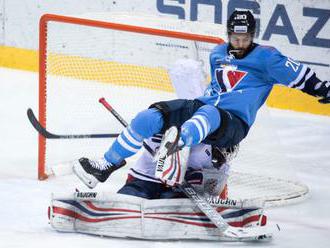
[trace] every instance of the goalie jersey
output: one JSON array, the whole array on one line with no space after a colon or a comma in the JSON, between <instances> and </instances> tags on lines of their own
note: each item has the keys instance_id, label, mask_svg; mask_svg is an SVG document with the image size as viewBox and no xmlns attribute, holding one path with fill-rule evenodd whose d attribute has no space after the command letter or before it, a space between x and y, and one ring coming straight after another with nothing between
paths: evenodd
<instances>
[{"instance_id":1,"label":"goalie jersey","mask_svg":"<svg viewBox=\"0 0 330 248\"><path fill-rule=\"evenodd\" d=\"M243 59L237 59L232 55L228 53L228 42L215 47L210 55L211 75L211 82L205 92L204 96L199 98L203 103L215 105L232 113L241 118L249 127L254 123L258 109L263 105L275 84L279 84L303 90L305 86L305 81L308 77L307 74L312 75L313 72L306 66L292 59L282 55L279 51L272 47L255 44L253 49Z\"/></svg>"},{"instance_id":2,"label":"goalie jersey","mask_svg":"<svg viewBox=\"0 0 330 248\"><path fill-rule=\"evenodd\" d=\"M226 180L229 175L229 165L225 163L219 169L214 169L212 162L212 150L211 145L203 144L202 143L192 147L190 153L189 158L187 162L188 170L201 171L206 171L217 175L219 180L221 183L226 181ZM156 167L155 162L153 157L150 153L143 149L143 152L139 158L129 170L129 175L142 180L154 182L158 183L162 183L159 178L155 178L155 173ZM146 143L154 150L158 150L162 137L161 133L152 137L146 140Z\"/></svg>"}]
</instances>

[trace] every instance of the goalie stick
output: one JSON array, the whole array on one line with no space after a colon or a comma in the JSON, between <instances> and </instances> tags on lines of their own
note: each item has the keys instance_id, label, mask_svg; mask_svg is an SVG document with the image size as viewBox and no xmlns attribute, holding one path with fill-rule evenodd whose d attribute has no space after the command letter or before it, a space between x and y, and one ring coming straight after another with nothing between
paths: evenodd
<instances>
[{"instance_id":1,"label":"goalie stick","mask_svg":"<svg viewBox=\"0 0 330 248\"><path fill-rule=\"evenodd\" d=\"M31 108L30 107L27 111L27 115L29 120L32 125L37 131L39 134L48 139L75 139L94 138L114 138L118 136L119 135L118 133L106 134L68 134L70 135L56 134L52 133L45 129L37 119L34 114Z\"/></svg>"},{"instance_id":2,"label":"goalie stick","mask_svg":"<svg viewBox=\"0 0 330 248\"><path fill-rule=\"evenodd\" d=\"M229 225L223 218L210 204L205 198L199 195L191 185L186 182L178 186L200 209L218 228L223 234L223 235L231 240L240 241L266 240L267 240L272 238L272 234L268 228L264 226L257 227L243 228L234 227Z\"/></svg>"},{"instance_id":3,"label":"goalie stick","mask_svg":"<svg viewBox=\"0 0 330 248\"><path fill-rule=\"evenodd\" d=\"M201 210L217 227L220 231L228 240L237 241L267 240L272 238L272 234L265 226L246 228L231 227L223 218L207 201L204 197L200 196L190 184L185 182L178 186ZM104 98L100 98L99 102L117 118L117 119L124 127L128 126L127 122L122 118ZM143 142L143 145L154 157L155 153L147 143Z\"/></svg>"}]
</instances>

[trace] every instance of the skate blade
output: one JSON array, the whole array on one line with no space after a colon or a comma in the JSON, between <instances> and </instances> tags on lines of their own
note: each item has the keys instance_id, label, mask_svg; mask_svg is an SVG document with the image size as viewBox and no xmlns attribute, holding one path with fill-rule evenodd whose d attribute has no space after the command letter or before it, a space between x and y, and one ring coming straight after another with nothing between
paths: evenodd
<instances>
[{"instance_id":1,"label":"skate blade","mask_svg":"<svg viewBox=\"0 0 330 248\"><path fill-rule=\"evenodd\" d=\"M78 161L73 164L73 168L72 168L74 173L88 188L93 189L97 185L99 181L92 175L85 172L85 170L84 170L79 162L80 161Z\"/></svg>"}]
</instances>

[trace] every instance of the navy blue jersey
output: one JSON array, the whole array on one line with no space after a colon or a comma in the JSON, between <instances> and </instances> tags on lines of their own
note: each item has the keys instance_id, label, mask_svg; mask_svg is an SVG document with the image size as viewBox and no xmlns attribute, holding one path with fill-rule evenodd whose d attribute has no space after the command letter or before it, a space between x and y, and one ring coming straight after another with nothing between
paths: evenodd
<instances>
[{"instance_id":1,"label":"navy blue jersey","mask_svg":"<svg viewBox=\"0 0 330 248\"><path fill-rule=\"evenodd\" d=\"M241 59L237 59L232 55L228 54L228 42L215 47L210 55L211 75L211 82L206 91L204 96L199 98L203 103L214 105L230 112L239 117L250 126L254 123L258 109L263 105L271 91L274 84L280 84L301 89L304 87L304 77L306 73L312 73L312 71L307 71L307 66L303 65L296 61L283 55L274 47L257 45L248 55Z\"/></svg>"}]
</instances>

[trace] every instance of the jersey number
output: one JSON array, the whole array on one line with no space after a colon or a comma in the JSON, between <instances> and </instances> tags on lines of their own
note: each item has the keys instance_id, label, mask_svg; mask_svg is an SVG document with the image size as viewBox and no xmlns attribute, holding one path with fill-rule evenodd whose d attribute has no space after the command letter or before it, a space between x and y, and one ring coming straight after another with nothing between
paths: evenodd
<instances>
[{"instance_id":1,"label":"jersey number","mask_svg":"<svg viewBox=\"0 0 330 248\"><path fill-rule=\"evenodd\" d=\"M288 58L285 64L287 68L288 67L291 67L295 73L296 72L297 72L299 68L300 64L299 62L292 60L294 59Z\"/></svg>"}]
</instances>

